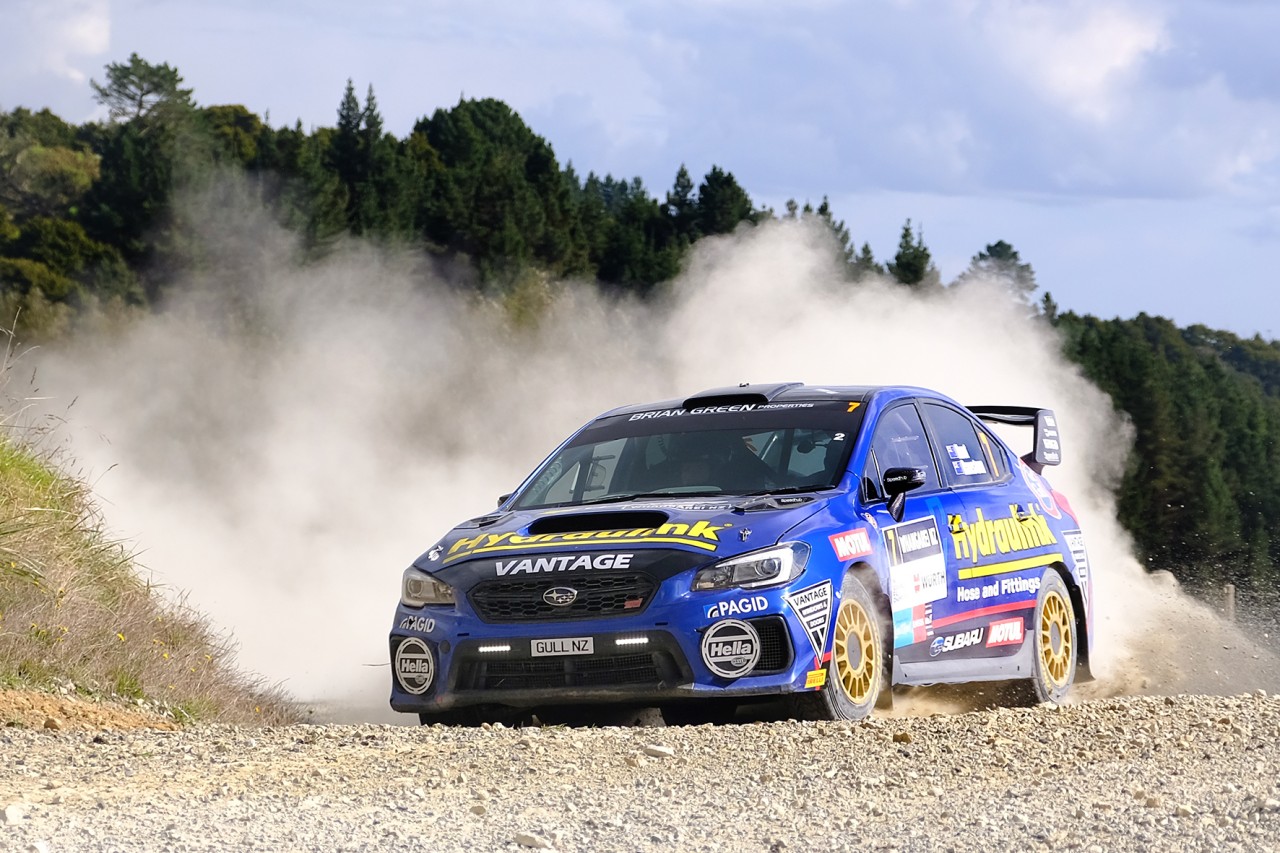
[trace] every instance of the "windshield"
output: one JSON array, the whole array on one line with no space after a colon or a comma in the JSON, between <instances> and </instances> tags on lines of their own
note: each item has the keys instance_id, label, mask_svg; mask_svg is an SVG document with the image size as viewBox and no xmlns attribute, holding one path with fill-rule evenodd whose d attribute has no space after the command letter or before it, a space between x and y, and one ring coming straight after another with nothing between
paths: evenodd
<instances>
[{"instance_id":1,"label":"windshield","mask_svg":"<svg viewBox=\"0 0 1280 853\"><path fill-rule=\"evenodd\" d=\"M788 408L696 414L682 410L614 416L594 422L541 468L537 476L514 498L514 509L580 505L643 497L733 495L822 489L837 485L844 471L861 419L860 407L845 401L821 401Z\"/></svg>"}]
</instances>

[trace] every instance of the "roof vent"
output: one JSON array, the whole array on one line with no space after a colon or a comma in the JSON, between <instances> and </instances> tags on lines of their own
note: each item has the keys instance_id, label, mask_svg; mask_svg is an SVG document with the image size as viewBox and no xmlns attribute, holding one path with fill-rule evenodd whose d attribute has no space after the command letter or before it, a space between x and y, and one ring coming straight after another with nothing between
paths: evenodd
<instances>
[{"instance_id":1,"label":"roof vent","mask_svg":"<svg viewBox=\"0 0 1280 853\"><path fill-rule=\"evenodd\" d=\"M686 399L683 403L683 408L689 410L702 407L768 403L789 389L802 386L802 382L788 382L784 383L764 384L753 385L744 383L736 387L724 387L707 390Z\"/></svg>"}]
</instances>

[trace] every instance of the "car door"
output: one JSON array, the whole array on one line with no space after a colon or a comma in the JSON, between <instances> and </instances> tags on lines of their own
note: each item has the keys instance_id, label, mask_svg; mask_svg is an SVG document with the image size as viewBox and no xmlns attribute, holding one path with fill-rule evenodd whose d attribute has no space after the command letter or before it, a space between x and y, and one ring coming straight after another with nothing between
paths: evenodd
<instances>
[{"instance_id":1,"label":"car door","mask_svg":"<svg viewBox=\"0 0 1280 853\"><path fill-rule=\"evenodd\" d=\"M910 400L882 410L872 433L871 446L862 476L864 508L883 540L887 560L888 590L893 617L894 681L909 681L921 675L919 664L930 661L929 646L933 636L932 622L939 606L945 607L951 599L950 580L956 571L947 533L948 516L964 511L961 501L943 482L920 415ZM881 485L885 471L902 467L922 468L926 473L924 486L907 493L902 521L893 520Z\"/></svg>"},{"instance_id":2,"label":"car door","mask_svg":"<svg viewBox=\"0 0 1280 853\"><path fill-rule=\"evenodd\" d=\"M931 401L920 406L934 451L942 461L940 474L960 503L947 520L946 530L953 559L948 581L951 594L946 603L935 606L932 626L936 636L944 639L938 655L958 660L1008 657L1018 652L1028 633L1043 568L1060 558L1060 546L1046 517L1046 510L1017 472L1022 469L978 420L950 405Z\"/></svg>"}]
</instances>

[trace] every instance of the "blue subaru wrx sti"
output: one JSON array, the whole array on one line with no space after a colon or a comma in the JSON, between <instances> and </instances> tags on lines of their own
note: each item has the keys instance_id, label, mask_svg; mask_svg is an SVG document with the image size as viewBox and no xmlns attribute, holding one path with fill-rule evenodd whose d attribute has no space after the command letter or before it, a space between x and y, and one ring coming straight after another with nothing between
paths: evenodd
<instances>
[{"instance_id":1,"label":"blue subaru wrx sti","mask_svg":"<svg viewBox=\"0 0 1280 853\"><path fill-rule=\"evenodd\" d=\"M859 719L890 702L892 686L1006 680L1026 702L1060 701L1088 668L1092 622L1092 585L1084 537L1067 501L1041 477L1042 467L1060 462L1059 430L1051 410L1006 406L963 406L935 392L913 387L821 387L787 383L714 389L685 399L616 409L595 419L563 443L494 512L459 524L406 570L391 632L392 708L420 714L423 722L604 703L662 707L673 719L696 710L781 697L803 718ZM1029 426L1031 450L1020 458L987 424Z\"/></svg>"}]
</instances>

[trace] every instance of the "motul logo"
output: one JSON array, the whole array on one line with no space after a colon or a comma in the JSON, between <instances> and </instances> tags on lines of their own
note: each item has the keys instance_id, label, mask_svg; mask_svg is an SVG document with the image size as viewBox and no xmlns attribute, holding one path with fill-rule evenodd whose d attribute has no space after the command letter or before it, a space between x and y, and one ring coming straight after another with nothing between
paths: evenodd
<instances>
[{"instance_id":1,"label":"motul logo","mask_svg":"<svg viewBox=\"0 0 1280 853\"><path fill-rule=\"evenodd\" d=\"M988 634L987 647L1021 644L1024 638L1024 624L1022 618L1015 618L991 623Z\"/></svg>"},{"instance_id":2,"label":"motul logo","mask_svg":"<svg viewBox=\"0 0 1280 853\"><path fill-rule=\"evenodd\" d=\"M839 534L828 537L839 560L847 560L869 555L873 552L867 530L859 528Z\"/></svg>"}]
</instances>

